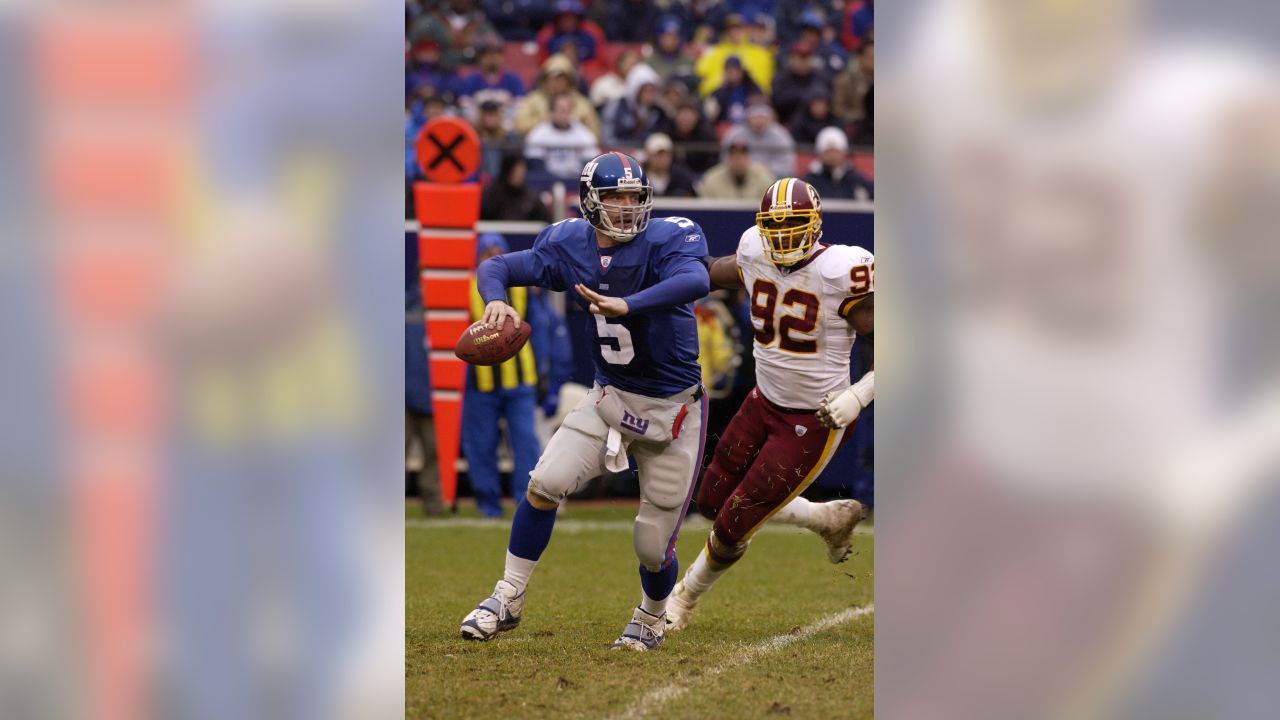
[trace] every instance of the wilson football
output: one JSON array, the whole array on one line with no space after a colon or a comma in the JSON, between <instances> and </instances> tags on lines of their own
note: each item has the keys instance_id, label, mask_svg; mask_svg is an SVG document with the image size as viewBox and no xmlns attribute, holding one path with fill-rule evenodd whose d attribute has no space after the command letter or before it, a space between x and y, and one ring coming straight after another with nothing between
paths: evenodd
<instances>
[{"instance_id":1,"label":"wilson football","mask_svg":"<svg viewBox=\"0 0 1280 720\"><path fill-rule=\"evenodd\" d=\"M521 322L519 328L515 327L513 319L508 315L500 329L491 324L480 322L473 323L462 334L456 343L455 354L459 359L474 365L490 366L499 364L515 356L530 337L532 330L528 322Z\"/></svg>"}]
</instances>

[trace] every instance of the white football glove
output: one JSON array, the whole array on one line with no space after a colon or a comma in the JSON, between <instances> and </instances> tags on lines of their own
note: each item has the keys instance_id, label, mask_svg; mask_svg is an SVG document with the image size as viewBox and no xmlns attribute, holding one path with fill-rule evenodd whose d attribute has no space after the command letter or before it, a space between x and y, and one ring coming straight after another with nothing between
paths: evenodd
<instances>
[{"instance_id":1,"label":"white football glove","mask_svg":"<svg viewBox=\"0 0 1280 720\"><path fill-rule=\"evenodd\" d=\"M820 423L831 429L843 428L853 422L864 408L874 399L874 370L863 376L859 381L842 391L832 391L820 403L816 414Z\"/></svg>"}]
</instances>

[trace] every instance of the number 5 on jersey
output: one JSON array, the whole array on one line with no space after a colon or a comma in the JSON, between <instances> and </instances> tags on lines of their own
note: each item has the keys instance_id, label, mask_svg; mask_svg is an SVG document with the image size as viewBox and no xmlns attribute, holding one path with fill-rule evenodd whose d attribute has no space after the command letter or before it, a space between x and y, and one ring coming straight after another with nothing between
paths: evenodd
<instances>
[{"instance_id":1,"label":"number 5 on jersey","mask_svg":"<svg viewBox=\"0 0 1280 720\"><path fill-rule=\"evenodd\" d=\"M596 325L598 339L601 344L601 354L603 359L610 364L627 365L634 359L635 353L631 333L624 325L607 322L606 318L601 315L593 315Z\"/></svg>"}]
</instances>

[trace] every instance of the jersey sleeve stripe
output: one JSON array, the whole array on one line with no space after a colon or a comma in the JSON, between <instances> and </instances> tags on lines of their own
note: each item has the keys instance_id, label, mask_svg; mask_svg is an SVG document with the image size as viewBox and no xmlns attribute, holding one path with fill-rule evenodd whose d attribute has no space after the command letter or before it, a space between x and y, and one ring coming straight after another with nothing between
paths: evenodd
<instances>
[{"instance_id":1,"label":"jersey sleeve stripe","mask_svg":"<svg viewBox=\"0 0 1280 720\"><path fill-rule=\"evenodd\" d=\"M854 306L859 302L868 296L865 295L857 297L846 297L841 303L839 307L838 313L841 318L846 318Z\"/></svg>"}]
</instances>

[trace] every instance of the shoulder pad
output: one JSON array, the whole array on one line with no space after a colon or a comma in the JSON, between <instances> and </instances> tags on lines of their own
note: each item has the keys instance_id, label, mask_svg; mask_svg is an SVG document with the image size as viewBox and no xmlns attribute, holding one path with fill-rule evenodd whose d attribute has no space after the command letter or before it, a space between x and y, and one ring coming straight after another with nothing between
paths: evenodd
<instances>
[{"instance_id":1,"label":"shoulder pad","mask_svg":"<svg viewBox=\"0 0 1280 720\"><path fill-rule=\"evenodd\" d=\"M852 267L874 263L874 257L871 253L860 247L835 244L829 246L819 259L822 277L842 283L846 282Z\"/></svg>"},{"instance_id":2,"label":"shoulder pad","mask_svg":"<svg viewBox=\"0 0 1280 720\"><path fill-rule=\"evenodd\" d=\"M763 256L762 240L759 234L758 227L753 224L746 229L742 234L737 249L737 254L740 260L745 259L752 259Z\"/></svg>"}]
</instances>

